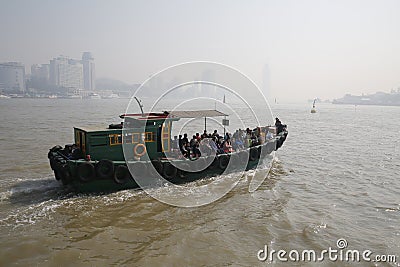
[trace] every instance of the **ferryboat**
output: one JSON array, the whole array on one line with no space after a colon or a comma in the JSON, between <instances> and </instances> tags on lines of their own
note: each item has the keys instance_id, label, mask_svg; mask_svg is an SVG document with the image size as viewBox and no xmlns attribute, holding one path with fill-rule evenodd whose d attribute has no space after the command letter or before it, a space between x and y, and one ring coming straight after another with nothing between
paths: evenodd
<instances>
[{"instance_id":1,"label":"ferryboat","mask_svg":"<svg viewBox=\"0 0 400 267\"><path fill-rule=\"evenodd\" d=\"M224 173L231 161L234 166L244 164L244 170L254 169L260 160L267 155L280 148L287 138L288 132L286 125L257 127L253 131L257 132L262 142L252 143L245 139L245 146L240 149L226 152L216 151L203 152L197 157L190 154L184 156L171 138L172 124L177 121L183 119L204 118L206 128L207 118L224 116L226 118L227 114L214 110L201 110L189 111L169 111L149 113L127 114L120 115L122 122L118 124L112 124L107 127L94 129L87 127L74 127L74 143L62 147L58 145L51 148L48 153L51 168L54 172L55 179L60 180L64 185L81 192L105 192L142 187L137 182L138 177L143 178L154 175L154 170L161 177L175 184L181 184L209 177L217 176ZM157 186L152 183L147 186ZM266 134L270 137L267 140ZM210 138L205 138L210 142Z\"/></svg>"},{"instance_id":2,"label":"ferryboat","mask_svg":"<svg viewBox=\"0 0 400 267\"><path fill-rule=\"evenodd\" d=\"M91 93L86 97L89 99L101 99L101 96L99 94L95 93Z\"/></svg>"}]
</instances>

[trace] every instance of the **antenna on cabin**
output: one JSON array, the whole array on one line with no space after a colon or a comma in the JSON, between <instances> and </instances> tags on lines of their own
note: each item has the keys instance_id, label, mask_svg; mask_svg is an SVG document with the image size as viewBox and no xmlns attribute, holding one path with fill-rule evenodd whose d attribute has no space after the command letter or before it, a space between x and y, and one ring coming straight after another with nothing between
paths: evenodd
<instances>
[{"instance_id":1,"label":"antenna on cabin","mask_svg":"<svg viewBox=\"0 0 400 267\"><path fill-rule=\"evenodd\" d=\"M136 96L134 97L138 104L141 110L142 116L143 117L144 117L143 106L141 99L140 101Z\"/></svg>"}]
</instances>

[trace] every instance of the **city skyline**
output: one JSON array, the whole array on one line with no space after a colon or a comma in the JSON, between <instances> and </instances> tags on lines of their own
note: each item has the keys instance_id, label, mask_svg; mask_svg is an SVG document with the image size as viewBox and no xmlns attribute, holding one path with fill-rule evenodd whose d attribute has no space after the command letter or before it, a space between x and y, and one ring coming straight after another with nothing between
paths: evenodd
<instances>
[{"instance_id":1,"label":"city skyline","mask_svg":"<svg viewBox=\"0 0 400 267\"><path fill-rule=\"evenodd\" d=\"M379 2L369 0L365 1L328 2L307 0L299 2L286 0L277 2L267 1L256 1L245 3L227 1L213 2L184 2L174 1L166 3L161 1L138 2L124 1L112 3L105 1L73 1L58 3L43 1L35 2L3 1L0 10L0 27L4 37L0 47L0 62L19 61L28 66L46 61L51 56L62 54L76 57L84 51L91 51L96 57L96 76L115 79L131 84L141 83L151 75L167 67L184 62L202 60L222 63L238 69L251 78L262 89L267 83L272 97L282 101L301 101L312 98L331 99L341 97L347 93L359 95L389 90L400 87L400 52L397 48L400 44L397 26L400 22L397 12L400 8L400 2L390 0ZM265 81L264 65L268 65L269 82Z\"/></svg>"},{"instance_id":2,"label":"city skyline","mask_svg":"<svg viewBox=\"0 0 400 267\"><path fill-rule=\"evenodd\" d=\"M95 91L95 81L96 77L95 72L95 65L94 58L91 52L83 52L80 60L71 58L66 56L59 56L49 60L49 63L34 64L30 66L30 73L26 71L28 66L26 66L21 62L0 62L0 89L9 92L18 93L29 92L30 90L51 91L55 92L62 88L67 89L75 90Z\"/></svg>"}]
</instances>

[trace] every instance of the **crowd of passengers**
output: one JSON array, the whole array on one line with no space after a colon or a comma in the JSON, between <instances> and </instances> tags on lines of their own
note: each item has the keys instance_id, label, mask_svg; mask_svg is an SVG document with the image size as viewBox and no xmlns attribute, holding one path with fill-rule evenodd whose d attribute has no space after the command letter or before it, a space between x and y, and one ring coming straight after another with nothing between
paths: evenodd
<instances>
[{"instance_id":1,"label":"crowd of passengers","mask_svg":"<svg viewBox=\"0 0 400 267\"><path fill-rule=\"evenodd\" d=\"M203 134L197 133L190 139L186 133L184 135L174 136L174 140L172 140L172 147L173 151L178 152L180 151L183 156L187 158L195 157L196 158L200 157L202 153L206 155L210 155L214 153L219 154L229 153L242 150L251 147L261 145L270 140L275 136L269 131L269 127L258 127L252 130L248 128L245 130L238 129L232 134L228 132L221 136L216 129L212 134L204 130ZM285 125L283 125L277 117L275 125L278 133L284 130Z\"/></svg>"}]
</instances>

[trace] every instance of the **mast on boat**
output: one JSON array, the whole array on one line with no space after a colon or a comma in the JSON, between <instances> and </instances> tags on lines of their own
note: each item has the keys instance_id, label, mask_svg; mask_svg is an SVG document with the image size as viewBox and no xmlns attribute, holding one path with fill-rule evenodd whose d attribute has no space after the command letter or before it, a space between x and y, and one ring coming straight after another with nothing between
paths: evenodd
<instances>
[{"instance_id":1,"label":"mast on boat","mask_svg":"<svg viewBox=\"0 0 400 267\"><path fill-rule=\"evenodd\" d=\"M144 117L143 106L141 99L140 101L136 96L134 97L138 104L140 108L142 115L142 117Z\"/></svg>"}]
</instances>

